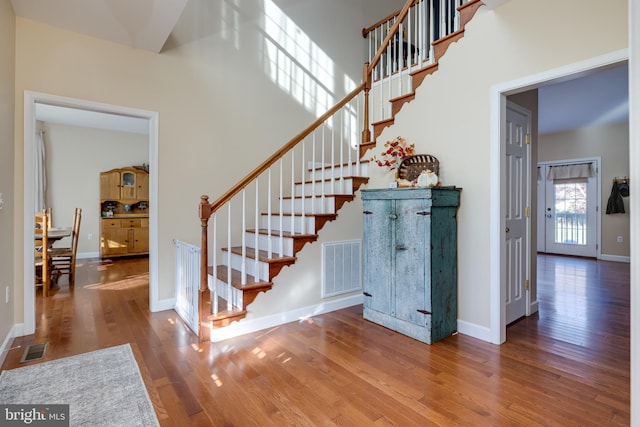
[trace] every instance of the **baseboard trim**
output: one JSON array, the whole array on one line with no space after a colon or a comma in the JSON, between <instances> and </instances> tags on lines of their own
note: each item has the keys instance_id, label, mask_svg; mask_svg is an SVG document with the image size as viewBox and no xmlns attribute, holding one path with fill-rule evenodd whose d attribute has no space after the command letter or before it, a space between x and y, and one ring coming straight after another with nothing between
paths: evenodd
<instances>
[{"instance_id":1,"label":"baseboard trim","mask_svg":"<svg viewBox=\"0 0 640 427\"><path fill-rule=\"evenodd\" d=\"M458 319L457 321L458 333L473 337L487 342L491 342L491 332L490 328L482 326L472 323L468 322Z\"/></svg>"},{"instance_id":2,"label":"baseboard trim","mask_svg":"<svg viewBox=\"0 0 640 427\"><path fill-rule=\"evenodd\" d=\"M608 261L619 262L626 263L630 263L630 256L623 256L611 255L601 254L599 258L599 260Z\"/></svg>"},{"instance_id":3,"label":"baseboard trim","mask_svg":"<svg viewBox=\"0 0 640 427\"><path fill-rule=\"evenodd\" d=\"M311 317L350 307L363 303L363 294L358 294L313 305L277 314L235 322L223 328L213 330L211 334L211 342L217 342L236 337L242 335L278 326L295 321L303 321Z\"/></svg>"},{"instance_id":4,"label":"baseboard trim","mask_svg":"<svg viewBox=\"0 0 640 427\"><path fill-rule=\"evenodd\" d=\"M85 252L83 253L77 253L76 258L78 259L82 259L99 258L99 252Z\"/></svg>"},{"instance_id":5,"label":"baseboard trim","mask_svg":"<svg viewBox=\"0 0 640 427\"><path fill-rule=\"evenodd\" d=\"M14 324L4 339L1 347L0 348L0 366L3 364L10 349L14 338L18 336L23 336L19 334L25 330L22 324Z\"/></svg>"},{"instance_id":6,"label":"baseboard trim","mask_svg":"<svg viewBox=\"0 0 640 427\"><path fill-rule=\"evenodd\" d=\"M176 303L176 299L175 298L171 298L169 299L159 300L154 303L150 304L150 311L153 312L157 312L169 310L173 310L175 307Z\"/></svg>"}]
</instances>

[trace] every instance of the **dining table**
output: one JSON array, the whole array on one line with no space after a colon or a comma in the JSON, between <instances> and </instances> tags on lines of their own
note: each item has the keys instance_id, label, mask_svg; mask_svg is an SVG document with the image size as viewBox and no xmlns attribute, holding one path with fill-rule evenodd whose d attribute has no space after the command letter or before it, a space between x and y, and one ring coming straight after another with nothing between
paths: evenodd
<instances>
[{"instance_id":1,"label":"dining table","mask_svg":"<svg viewBox=\"0 0 640 427\"><path fill-rule=\"evenodd\" d=\"M61 240L66 237L70 237L72 234L72 227L52 227L47 229L47 247L51 249L54 243ZM36 241L41 240L41 233L34 233L34 237Z\"/></svg>"},{"instance_id":2,"label":"dining table","mask_svg":"<svg viewBox=\"0 0 640 427\"><path fill-rule=\"evenodd\" d=\"M51 244L66 237L70 237L72 232L72 227L52 227L48 229L47 238ZM37 234L36 237L37 239Z\"/></svg>"}]
</instances>

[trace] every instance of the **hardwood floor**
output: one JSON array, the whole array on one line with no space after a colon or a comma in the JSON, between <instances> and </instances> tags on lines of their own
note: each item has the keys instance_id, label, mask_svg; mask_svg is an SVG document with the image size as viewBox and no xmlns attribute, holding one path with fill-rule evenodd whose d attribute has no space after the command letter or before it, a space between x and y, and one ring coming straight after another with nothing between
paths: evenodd
<instances>
[{"instance_id":1,"label":"hardwood floor","mask_svg":"<svg viewBox=\"0 0 640 427\"><path fill-rule=\"evenodd\" d=\"M516 322L508 328L506 343L500 347L459 334L430 346L363 320L361 305L218 343L199 344L173 310L153 314L148 311L147 259L122 260L113 263L81 262L73 291L62 282L61 289L47 299L37 298L37 334L16 339L14 345L49 342L45 361L130 342L162 426L313 426L328 425L366 426L370 425L423 426L429 425L506 426L510 425L579 426L630 425L629 264L540 255L538 259L540 313ZM22 349L9 352L2 369L18 368Z\"/></svg>"}]
</instances>

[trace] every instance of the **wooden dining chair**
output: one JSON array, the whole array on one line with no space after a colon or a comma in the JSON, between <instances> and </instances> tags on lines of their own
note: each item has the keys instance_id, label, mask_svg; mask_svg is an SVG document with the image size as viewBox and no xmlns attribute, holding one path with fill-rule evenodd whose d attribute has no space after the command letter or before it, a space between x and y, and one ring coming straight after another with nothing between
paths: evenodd
<instances>
[{"instance_id":1,"label":"wooden dining chair","mask_svg":"<svg viewBox=\"0 0 640 427\"><path fill-rule=\"evenodd\" d=\"M75 282L75 278L76 258L82 212L82 208L76 208L74 212L74 217L71 235L71 243L69 247L53 247L49 249L49 254L52 264L52 276L58 278L62 275L67 274L69 278L69 287L73 287Z\"/></svg>"},{"instance_id":2,"label":"wooden dining chair","mask_svg":"<svg viewBox=\"0 0 640 427\"><path fill-rule=\"evenodd\" d=\"M36 273L35 287L42 287L42 291L43 297L47 297L49 292L51 276L51 260L49 256L48 245L48 236L49 224L47 211L45 209L41 215L36 215L34 246L34 260Z\"/></svg>"},{"instance_id":3,"label":"wooden dining chair","mask_svg":"<svg viewBox=\"0 0 640 427\"><path fill-rule=\"evenodd\" d=\"M42 211L40 211L35 213L36 227L40 226L38 225L42 220L43 216L46 214L48 228L52 228L52 209L50 208L46 208Z\"/></svg>"}]
</instances>

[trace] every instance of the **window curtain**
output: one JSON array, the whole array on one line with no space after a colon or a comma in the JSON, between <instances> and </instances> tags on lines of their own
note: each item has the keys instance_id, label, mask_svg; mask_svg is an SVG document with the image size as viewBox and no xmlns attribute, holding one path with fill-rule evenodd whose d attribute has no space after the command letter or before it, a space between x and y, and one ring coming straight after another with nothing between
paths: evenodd
<instances>
[{"instance_id":1,"label":"window curtain","mask_svg":"<svg viewBox=\"0 0 640 427\"><path fill-rule=\"evenodd\" d=\"M576 182L586 182L588 178L595 176L592 163L578 163L580 164L558 165L550 166L547 175L547 179L555 182L560 180L564 181L569 180Z\"/></svg>"},{"instance_id":2,"label":"window curtain","mask_svg":"<svg viewBox=\"0 0 640 427\"><path fill-rule=\"evenodd\" d=\"M37 131L34 143L34 153L35 157L34 161L35 177L35 200L34 202L35 212L39 212L46 208L46 203L45 199L46 191L46 179L45 156L45 152L44 131Z\"/></svg>"}]
</instances>

